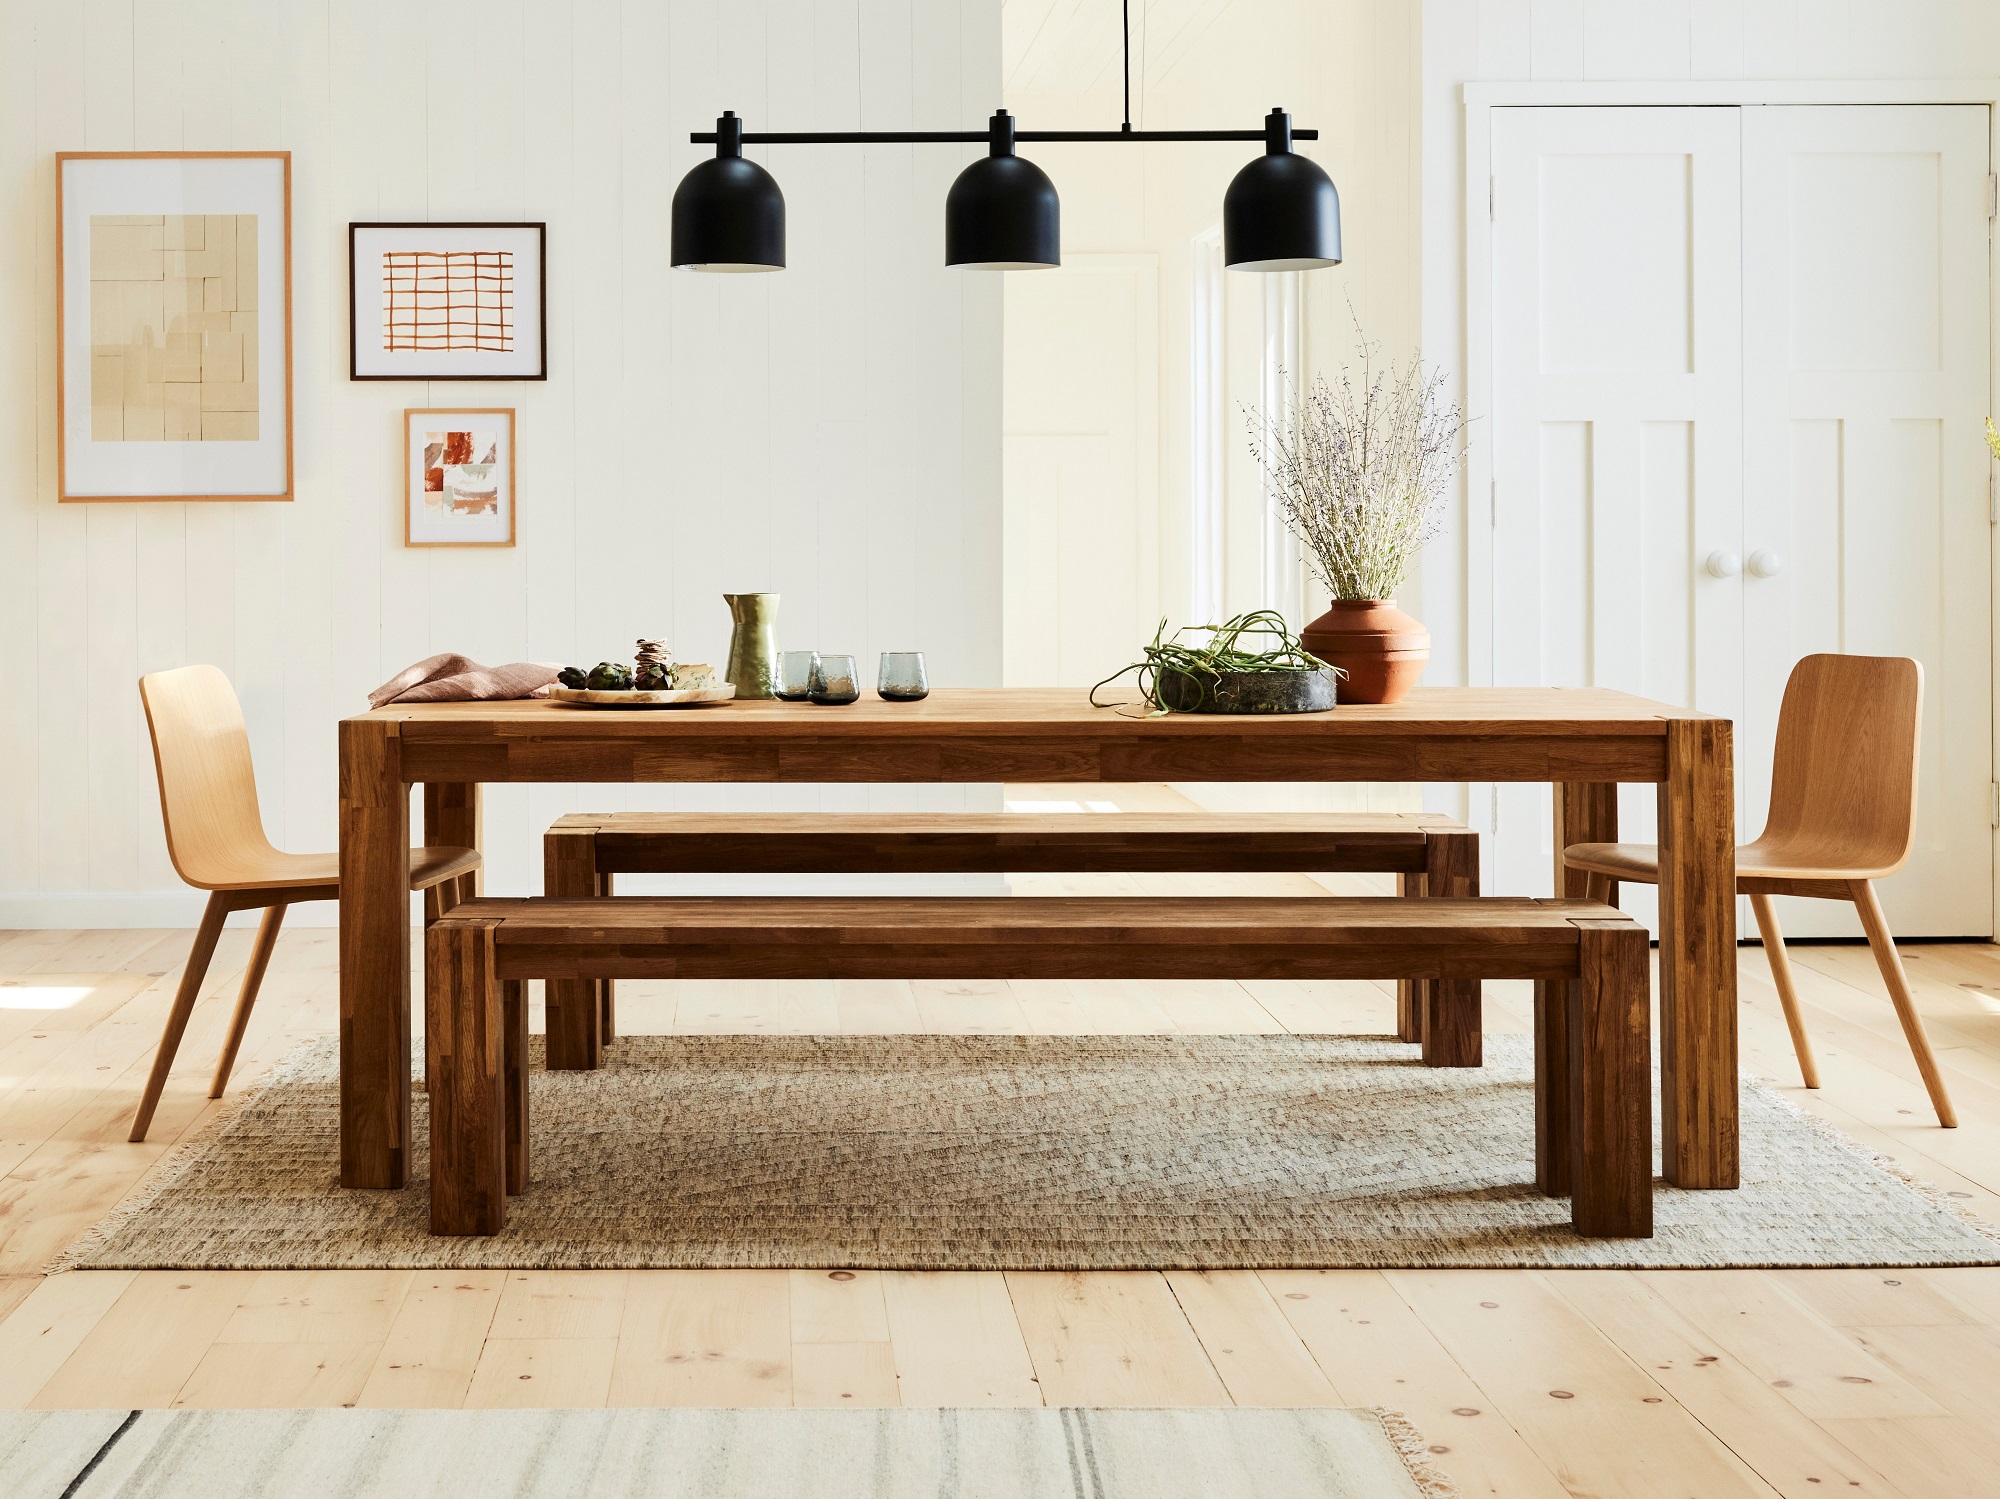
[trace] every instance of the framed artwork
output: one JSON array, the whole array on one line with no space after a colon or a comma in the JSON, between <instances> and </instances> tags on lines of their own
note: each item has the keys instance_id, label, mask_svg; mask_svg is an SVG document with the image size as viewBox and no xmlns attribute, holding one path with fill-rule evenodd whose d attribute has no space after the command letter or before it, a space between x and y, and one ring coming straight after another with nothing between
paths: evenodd
<instances>
[{"instance_id":1,"label":"framed artwork","mask_svg":"<svg viewBox=\"0 0 2000 1499\"><path fill-rule=\"evenodd\" d=\"M57 155L58 291L58 490L60 501L289 500L293 497L290 152L77 152Z\"/></svg>"},{"instance_id":2,"label":"framed artwork","mask_svg":"<svg viewBox=\"0 0 2000 1499\"><path fill-rule=\"evenodd\" d=\"M515 410L511 408L405 410L406 546L512 546L515 542Z\"/></svg>"},{"instance_id":3,"label":"framed artwork","mask_svg":"<svg viewBox=\"0 0 2000 1499\"><path fill-rule=\"evenodd\" d=\"M540 223L350 223L350 379L546 380L545 226Z\"/></svg>"}]
</instances>

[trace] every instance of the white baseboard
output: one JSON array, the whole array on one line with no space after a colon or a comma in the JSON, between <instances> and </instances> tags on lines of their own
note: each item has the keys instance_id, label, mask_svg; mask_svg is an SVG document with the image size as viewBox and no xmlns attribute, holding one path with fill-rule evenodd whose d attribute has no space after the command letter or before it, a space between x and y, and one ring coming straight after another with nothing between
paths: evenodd
<instances>
[{"instance_id":1,"label":"white baseboard","mask_svg":"<svg viewBox=\"0 0 2000 1499\"><path fill-rule=\"evenodd\" d=\"M1004 896L1012 893L1003 876L968 874L907 876L659 875L621 877L621 895L741 896ZM207 896L197 890L0 896L0 930L135 928L191 928L197 925ZM287 927L336 927L338 907L332 900L299 904L286 914ZM259 913L250 910L231 915L230 926L255 926ZM412 896L412 921L421 922L420 898ZM540 891L491 890L496 895L535 894Z\"/></svg>"}]
</instances>

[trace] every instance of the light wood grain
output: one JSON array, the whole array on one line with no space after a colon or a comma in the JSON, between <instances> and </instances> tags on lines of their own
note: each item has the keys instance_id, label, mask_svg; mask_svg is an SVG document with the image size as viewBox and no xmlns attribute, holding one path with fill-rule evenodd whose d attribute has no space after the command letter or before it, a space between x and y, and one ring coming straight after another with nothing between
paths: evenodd
<instances>
[{"instance_id":1,"label":"light wood grain","mask_svg":"<svg viewBox=\"0 0 2000 1499\"><path fill-rule=\"evenodd\" d=\"M1164 1278L1093 1272L1008 1272L1005 1278L1046 1402L1057 1405L1088 1403L1111 1406L1204 1406L1230 1404L1228 1392Z\"/></svg>"}]
</instances>

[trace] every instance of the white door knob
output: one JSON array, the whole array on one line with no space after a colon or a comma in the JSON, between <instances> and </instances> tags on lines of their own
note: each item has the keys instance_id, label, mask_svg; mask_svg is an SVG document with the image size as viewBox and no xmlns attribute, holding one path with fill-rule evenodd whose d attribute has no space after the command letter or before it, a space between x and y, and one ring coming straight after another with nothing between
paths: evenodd
<instances>
[{"instance_id":1,"label":"white door knob","mask_svg":"<svg viewBox=\"0 0 2000 1499\"><path fill-rule=\"evenodd\" d=\"M1738 554L1730 551L1719 550L1710 553L1706 561L1706 571L1712 576L1718 578L1728 578L1737 575L1741 568L1742 560Z\"/></svg>"},{"instance_id":2,"label":"white door knob","mask_svg":"<svg viewBox=\"0 0 2000 1499\"><path fill-rule=\"evenodd\" d=\"M1774 577L1782 571L1783 560L1780 554L1765 548L1753 551L1748 560L1748 571L1754 576L1761 578Z\"/></svg>"}]
</instances>

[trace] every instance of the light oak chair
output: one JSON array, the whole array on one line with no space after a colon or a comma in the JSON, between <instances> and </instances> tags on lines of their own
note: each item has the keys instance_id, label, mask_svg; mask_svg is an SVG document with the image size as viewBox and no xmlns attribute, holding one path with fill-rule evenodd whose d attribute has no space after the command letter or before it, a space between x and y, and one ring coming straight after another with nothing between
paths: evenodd
<instances>
[{"instance_id":1,"label":"light oak chair","mask_svg":"<svg viewBox=\"0 0 2000 1499\"><path fill-rule=\"evenodd\" d=\"M185 882L210 894L128 1139L143 1142L228 914L236 910L262 909L262 917L209 1095L222 1096L288 904L339 898L338 854L288 854L270 845L261 820L248 737L239 704L226 676L214 666L198 665L144 676L139 683L154 750L168 850L176 871ZM430 847L411 850L411 889L426 891L426 918L431 921L474 894L480 855L471 848Z\"/></svg>"},{"instance_id":2,"label":"light oak chair","mask_svg":"<svg viewBox=\"0 0 2000 1499\"><path fill-rule=\"evenodd\" d=\"M1872 882L1898 872L1912 849L1922 688L1922 667L1912 659L1825 654L1804 657L1793 670L1780 707L1767 826L1759 839L1736 850L1737 889L1751 900L1806 1087L1819 1087L1817 1068L1799 1008L1792 972L1770 897L1778 894L1853 901L1941 1126L1956 1127L1956 1117ZM1566 865L1588 872L1591 898L1613 900L1616 880L1658 883L1657 848L1648 844L1575 844L1563 851Z\"/></svg>"}]
</instances>

